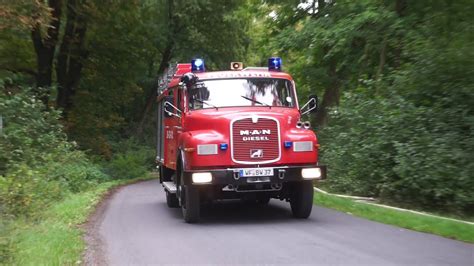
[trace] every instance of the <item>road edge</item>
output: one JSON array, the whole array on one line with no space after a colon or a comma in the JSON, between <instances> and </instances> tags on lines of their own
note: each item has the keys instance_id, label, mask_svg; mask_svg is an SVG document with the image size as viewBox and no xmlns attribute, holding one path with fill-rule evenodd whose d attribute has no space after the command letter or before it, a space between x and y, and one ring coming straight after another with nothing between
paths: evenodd
<instances>
[{"instance_id":1,"label":"road edge","mask_svg":"<svg viewBox=\"0 0 474 266\"><path fill-rule=\"evenodd\" d=\"M474 241L474 225L469 222L461 222L454 219L445 219L432 215L425 215L396 208L391 208L358 199L346 197L339 197L330 193L316 193L313 200L315 205L321 206L365 219L385 224L407 229L431 234L472 244Z\"/></svg>"},{"instance_id":2,"label":"road edge","mask_svg":"<svg viewBox=\"0 0 474 266\"><path fill-rule=\"evenodd\" d=\"M85 248L81 256L82 265L109 265L105 255L105 245L99 231L102 222L111 200L114 196L114 195L127 186L146 181L154 179L153 173L148 175L148 176L126 181L128 182L118 184L111 187L101 195L97 204L93 206L94 210L90 212L85 223L80 226L83 231L83 239Z\"/></svg>"}]
</instances>

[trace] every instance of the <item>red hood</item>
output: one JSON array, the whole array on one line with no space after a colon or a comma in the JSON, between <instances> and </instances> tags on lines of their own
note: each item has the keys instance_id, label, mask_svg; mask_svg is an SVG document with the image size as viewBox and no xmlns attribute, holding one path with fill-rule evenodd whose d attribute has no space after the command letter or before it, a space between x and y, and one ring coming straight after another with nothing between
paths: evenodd
<instances>
[{"instance_id":1,"label":"red hood","mask_svg":"<svg viewBox=\"0 0 474 266\"><path fill-rule=\"evenodd\" d=\"M300 113L296 108L274 107L249 107L247 108L239 107L233 108L219 108L218 110L211 108L190 112L186 114L186 124L183 131L199 130L203 128L203 123L213 125L206 127L219 132L227 132L231 121L237 118L252 117L252 116L271 117L278 120L282 128L290 127L294 128L300 117Z\"/></svg>"}]
</instances>

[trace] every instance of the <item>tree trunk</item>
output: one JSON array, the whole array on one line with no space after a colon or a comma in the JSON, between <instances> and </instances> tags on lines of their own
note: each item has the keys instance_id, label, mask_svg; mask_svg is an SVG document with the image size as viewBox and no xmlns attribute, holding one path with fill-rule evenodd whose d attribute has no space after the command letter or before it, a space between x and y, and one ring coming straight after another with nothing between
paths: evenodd
<instances>
[{"instance_id":1,"label":"tree trunk","mask_svg":"<svg viewBox=\"0 0 474 266\"><path fill-rule=\"evenodd\" d=\"M174 11L174 0L168 0L168 25L167 44L165 48L162 53L161 61L159 67L157 71L158 75L162 74L168 67L173 54L173 50L175 45L174 39L174 35L178 33L180 30L175 20ZM136 133L138 136L142 135L144 126L147 118L147 115L150 111L153 104L156 100L157 94L157 86L152 86L148 91L146 95L146 99L145 104L140 116L140 121L136 131Z\"/></svg>"},{"instance_id":2,"label":"tree trunk","mask_svg":"<svg viewBox=\"0 0 474 266\"><path fill-rule=\"evenodd\" d=\"M324 93L322 102L320 106L319 110L316 115L315 122L318 127L322 127L326 125L328 116L329 108L339 104L340 94L340 84L338 74L336 70L336 63L334 60L330 65L328 73L332 80L330 86L326 88Z\"/></svg>"},{"instance_id":3,"label":"tree trunk","mask_svg":"<svg viewBox=\"0 0 474 266\"><path fill-rule=\"evenodd\" d=\"M397 14L399 17L403 17L405 14L405 13L407 6L407 0L396 0L395 3L395 10Z\"/></svg>"},{"instance_id":4,"label":"tree trunk","mask_svg":"<svg viewBox=\"0 0 474 266\"><path fill-rule=\"evenodd\" d=\"M377 95L379 94L380 86L381 81L379 80L381 75L382 75L386 60L387 40L387 36L385 36L382 43L382 47L380 52L379 61L379 65L376 74L375 78L376 84L376 88L375 95Z\"/></svg>"},{"instance_id":5,"label":"tree trunk","mask_svg":"<svg viewBox=\"0 0 474 266\"><path fill-rule=\"evenodd\" d=\"M402 46L402 37L398 35L397 39L398 38L397 44L394 50L394 64L395 70L399 68L401 64ZM408 0L396 0L395 3L395 11L397 14L400 19L406 15L407 1Z\"/></svg>"},{"instance_id":6,"label":"tree trunk","mask_svg":"<svg viewBox=\"0 0 474 266\"><path fill-rule=\"evenodd\" d=\"M62 108L65 118L73 105L73 98L77 86L79 82L83 65L87 52L85 48L85 38L87 27L86 21L84 15L81 10L77 0L68 0L67 9L67 18L66 27L59 53L56 70L58 81L58 93L56 101L58 107Z\"/></svg>"},{"instance_id":7,"label":"tree trunk","mask_svg":"<svg viewBox=\"0 0 474 266\"><path fill-rule=\"evenodd\" d=\"M146 102L144 107L141 113L140 120L140 122L137 128L137 135L141 135L143 132L144 125L146 121L147 115L150 111L153 104L156 100L157 94L157 88L156 86L152 86L149 90L146 98ZM164 51L162 57L157 73L162 73L168 68L170 60L171 60L172 56L172 50L174 45L171 41Z\"/></svg>"},{"instance_id":8,"label":"tree trunk","mask_svg":"<svg viewBox=\"0 0 474 266\"><path fill-rule=\"evenodd\" d=\"M52 84L52 76L54 56L58 39L60 25L62 1L60 0L48 0L48 6L51 10L51 23L48 25L47 36L42 36L41 31L41 24L36 24L32 30L31 35L36 55L37 61L36 90L35 88L36 93L47 108L48 105L50 90L42 91L38 88L49 88Z\"/></svg>"},{"instance_id":9,"label":"tree trunk","mask_svg":"<svg viewBox=\"0 0 474 266\"><path fill-rule=\"evenodd\" d=\"M318 0L318 13L323 12L321 11L325 8L326 4L325 0ZM315 3L315 1L312 2Z\"/></svg>"}]
</instances>

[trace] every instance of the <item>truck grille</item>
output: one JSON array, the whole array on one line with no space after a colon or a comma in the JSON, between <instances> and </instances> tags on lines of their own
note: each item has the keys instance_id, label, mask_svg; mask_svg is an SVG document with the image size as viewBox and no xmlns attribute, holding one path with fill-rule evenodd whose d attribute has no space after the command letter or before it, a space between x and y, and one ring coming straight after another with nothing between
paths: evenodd
<instances>
[{"instance_id":1,"label":"truck grille","mask_svg":"<svg viewBox=\"0 0 474 266\"><path fill-rule=\"evenodd\" d=\"M252 118L246 118L235 120L231 123L232 141L231 140L232 158L234 162L245 164L257 164L274 162L280 159L280 148L279 125L277 119L271 118L254 117Z\"/></svg>"}]
</instances>

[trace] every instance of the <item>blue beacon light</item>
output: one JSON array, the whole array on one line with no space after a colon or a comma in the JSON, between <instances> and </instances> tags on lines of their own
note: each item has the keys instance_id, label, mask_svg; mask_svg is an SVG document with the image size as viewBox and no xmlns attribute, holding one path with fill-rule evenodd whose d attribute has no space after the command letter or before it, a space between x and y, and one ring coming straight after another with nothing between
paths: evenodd
<instances>
[{"instance_id":1,"label":"blue beacon light","mask_svg":"<svg viewBox=\"0 0 474 266\"><path fill-rule=\"evenodd\" d=\"M228 144L226 143L221 143L220 145L220 149L223 150L227 150L228 148Z\"/></svg>"},{"instance_id":2,"label":"blue beacon light","mask_svg":"<svg viewBox=\"0 0 474 266\"><path fill-rule=\"evenodd\" d=\"M292 142L290 141L284 141L284 144L285 148L291 148L292 146Z\"/></svg>"},{"instance_id":3,"label":"blue beacon light","mask_svg":"<svg viewBox=\"0 0 474 266\"><path fill-rule=\"evenodd\" d=\"M204 72L205 70L205 64L203 59L198 58L191 60L191 68L192 72Z\"/></svg>"},{"instance_id":4,"label":"blue beacon light","mask_svg":"<svg viewBox=\"0 0 474 266\"><path fill-rule=\"evenodd\" d=\"M271 57L273 58L269 58L268 63L268 69L272 71L281 71L282 65L282 59L279 57Z\"/></svg>"}]
</instances>

